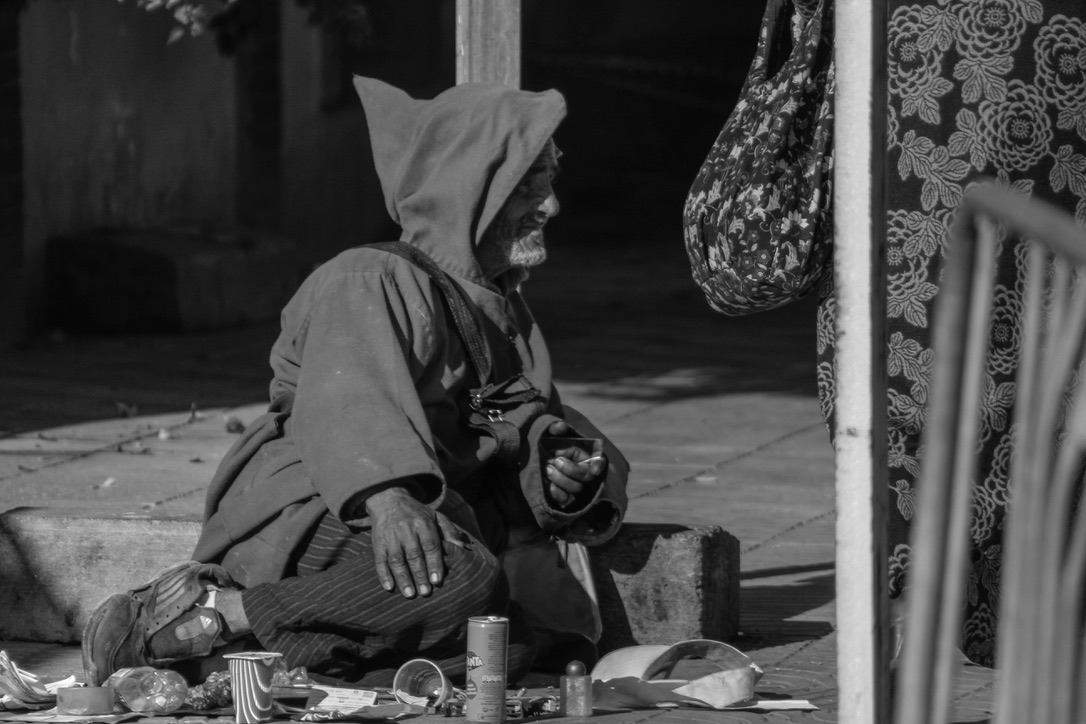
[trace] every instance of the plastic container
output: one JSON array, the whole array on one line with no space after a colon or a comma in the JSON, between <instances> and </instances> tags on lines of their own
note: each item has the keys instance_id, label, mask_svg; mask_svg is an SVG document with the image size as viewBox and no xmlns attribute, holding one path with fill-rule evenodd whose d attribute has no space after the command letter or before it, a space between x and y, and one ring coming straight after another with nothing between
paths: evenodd
<instances>
[{"instance_id":1,"label":"plastic container","mask_svg":"<svg viewBox=\"0 0 1086 724\"><path fill-rule=\"evenodd\" d=\"M171 670L157 669L150 667L132 667L120 669L113 673L104 684L113 687L119 700L131 711L140 713L168 714L182 707L188 690L187 681L179 674Z\"/></svg>"},{"instance_id":2,"label":"plastic container","mask_svg":"<svg viewBox=\"0 0 1086 724\"><path fill-rule=\"evenodd\" d=\"M412 659L401 666L395 674L392 688L394 697L402 703L414 704L421 703L426 706L438 707L444 704L453 695L453 686L437 664L427 659Z\"/></svg>"},{"instance_id":3,"label":"plastic container","mask_svg":"<svg viewBox=\"0 0 1086 724\"><path fill-rule=\"evenodd\" d=\"M57 714L65 716L90 716L109 715L113 713L115 693L111 687L72 687L57 689Z\"/></svg>"},{"instance_id":4,"label":"plastic container","mask_svg":"<svg viewBox=\"0 0 1086 724\"><path fill-rule=\"evenodd\" d=\"M575 660L567 664L565 676L560 677L560 686L561 702L559 711L561 716L570 717L587 717L593 715L593 703L592 676L587 674L583 662Z\"/></svg>"}]
</instances>

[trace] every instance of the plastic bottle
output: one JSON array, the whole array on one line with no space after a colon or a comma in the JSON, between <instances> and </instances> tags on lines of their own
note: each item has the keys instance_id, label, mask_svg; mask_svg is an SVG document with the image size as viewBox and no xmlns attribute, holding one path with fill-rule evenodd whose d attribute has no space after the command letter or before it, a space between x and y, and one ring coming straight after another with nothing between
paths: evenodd
<instances>
[{"instance_id":1,"label":"plastic bottle","mask_svg":"<svg viewBox=\"0 0 1086 724\"><path fill-rule=\"evenodd\" d=\"M586 674L586 669L582 662L575 660L567 664L565 676L560 677L560 692L561 698L560 715L570 717L587 717L593 715L593 702L592 677Z\"/></svg>"},{"instance_id":2,"label":"plastic bottle","mask_svg":"<svg viewBox=\"0 0 1086 724\"><path fill-rule=\"evenodd\" d=\"M113 687L117 696L125 706L133 712L144 713L167 714L179 709L183 705L188 689L185 679L177 672L149 667L128 667L114 672L104 684Z\"/></svg>"}]
</instances>

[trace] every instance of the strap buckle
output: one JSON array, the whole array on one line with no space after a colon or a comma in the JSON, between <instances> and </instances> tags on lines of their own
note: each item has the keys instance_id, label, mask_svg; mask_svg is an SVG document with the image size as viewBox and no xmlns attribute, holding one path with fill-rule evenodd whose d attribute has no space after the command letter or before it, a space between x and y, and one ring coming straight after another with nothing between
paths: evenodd
<instances>
[{"instance_id":1,"label":"strap buckle","mask_svg":"<svg viewBox=\"0 0 1086 724\"><path fill-rule=\"evenodd\" d=\"M469 405L472 409L481 414L485 415L490 422L496 422L503 421L503 412L499 409L492 407L485 407L483 404L483 398L481 393L471 393Z\"/></svg>"}]
</instances>

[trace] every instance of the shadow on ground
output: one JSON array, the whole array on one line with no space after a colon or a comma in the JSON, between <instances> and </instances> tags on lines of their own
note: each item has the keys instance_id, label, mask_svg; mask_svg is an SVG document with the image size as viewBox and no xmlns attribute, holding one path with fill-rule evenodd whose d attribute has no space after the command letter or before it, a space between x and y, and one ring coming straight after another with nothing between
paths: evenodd
<instances>
[{"instance_id":1,"label":"shadow on ground","mask_svg":"<svg viewBox=\"0 0 1086 724\"><path fill-rule=\"evenodd\" d=\"M801 616L831 604L835 597L834 576L831 572L806 578L783 585L754 586L747 584L741 588L742 622L742 632L740 648L757 649L802 641L820 639L830 634L835 628L829 620L795 620Z\"/></svg>"}]
</instances>

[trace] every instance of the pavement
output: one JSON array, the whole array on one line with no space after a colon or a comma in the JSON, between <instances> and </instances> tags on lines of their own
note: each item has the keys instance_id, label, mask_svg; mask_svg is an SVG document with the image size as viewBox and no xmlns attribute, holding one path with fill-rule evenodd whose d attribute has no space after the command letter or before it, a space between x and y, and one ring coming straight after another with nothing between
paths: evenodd
<instances>
[{"instance_id":1,"label":"pavement","mask_svg":"<svg viewBox=\"0 0 1086 724\"><path fill-rule=\"evenodd\" d=\"M646 225L641 238L608 238L607 207L579 219L593 243L566 244L556 221L550 261L529 279L525 293L550 344L561 396L604 428L632 462L629 521L720 525L741 543L741 633L730 642L753 657L766 672L757 691L811 700L819 711L766 713L657 710L608 714L601 718L625 723L836 721L833 456L814 389L814 300L750 317L726 318L710 311L692 284L681 244ZM233 417L245 423L260 411L268 383L267 353L276 332L274 323L212 333L91 338L54 334L0 359L0 510L29 505L112 513L120 519L196 515L211 474L234 437L227 424ZM49 674L78 673L78 654L70 647L6 641L1 645L24 668ZM955 722L985 721L990 715L991 671L967 665L957 681Z\"/></svg>"}]
</instances>

